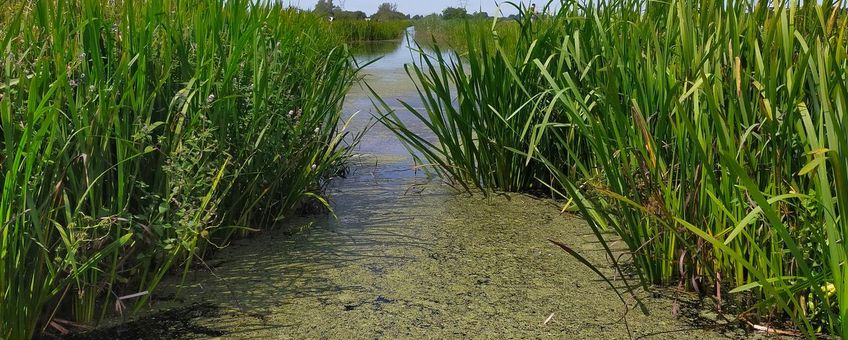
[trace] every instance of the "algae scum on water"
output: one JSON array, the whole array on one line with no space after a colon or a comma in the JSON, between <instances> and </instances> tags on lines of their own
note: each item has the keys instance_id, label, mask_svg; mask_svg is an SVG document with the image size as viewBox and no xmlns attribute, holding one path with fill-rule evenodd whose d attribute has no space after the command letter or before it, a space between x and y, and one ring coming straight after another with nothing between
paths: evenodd
<instances>
[{"instance_id":1,"label":"algae scum on water","mask_svg":"<svg viewBox=\"0 0 848 340\"><path fill-rule=\"evenodd\" d=\"M626 308L597 275L550 243L548 239L567 240L596 263L606 263L602 252L582 220L560 213L554 202L516 194L492 196L460 194L440 182L431 182L414 170L406 151L377 128L361 142L362 156L353 162L351 174L334 182L330 194L337 219L330 216L303 217L275 231L262 232L261 236L234 242L206 262L207 267L192 271L182 286L176 277L162 285L166 287L153 299L158 310L136 320L92 333L92 337L202 338L217 336L228 338L456 338L472 337L553 338L628 338L628 331L622 319ZM675 319L670 298L644 298L653 315L647 316L632 310L626 320L632 334L699 338L720 336L716 333L691 330L685 319ZM364 72L370 85L378 91L388 87L398 92L397 80L403 78L403 64L411 61L407 44L392 43L390 53ZM369 112L367 93L355 87L347 97L345 112L360 112L351 125L366 126ZM397 95L414 99L414 92Z\"/></svg>"},{"instance_id":2,"label":"algae scum on water","mask_svg":"<svg viewBox=\"0 0 848 340\"><path fill-rule=\"evenodd\" d=\"M179 296L181 306L198 306L203 309L175 323L156 316L131 326L146 329L175 328L174 336L198 339L217 334L226 338L423 338L491 337L546 338L626 338L628 333L620 319L624 314L623 304L591 271L548 242L548 238L570 240L598 264L605 260L580 219L560 215L551 202L518 195L488 197L459 195L440 185L390 173L406 171L403 164L380 164L375 168L363 165L353 175L339 183L333 194L338 220L327 217L305 218L289 226L298 230L287 229L266 233L258 238L238 241L216 255L209 263L213 270L194 270L179 292L163 291L162 296ZM685 320L676 320L671 314L671 300L645 298L654 315L644 316L637 311L630 312L629 325L633 334L684 337L714 337L720 334L690 330ZM110 332L127 332L121 325ZM161 302L165 307L175 302Z\"/></svg>"}]
</instances>

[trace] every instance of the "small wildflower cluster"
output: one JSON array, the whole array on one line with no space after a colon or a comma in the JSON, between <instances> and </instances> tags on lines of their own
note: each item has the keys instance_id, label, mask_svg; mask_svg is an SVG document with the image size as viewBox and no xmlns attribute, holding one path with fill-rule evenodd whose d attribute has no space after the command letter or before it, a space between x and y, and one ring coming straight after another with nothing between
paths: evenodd
<instances>
[{"instance_id":1,"label":"small wildflower cluster","mask_svg":"<svg viewBox=\"0 0 848 340\"><path fill-rule=\"evenodd\" d=\"M291 119L297 120L298 119L302 116L302 109L299 109L299 108L295 110L290 110L288 113L288 117Z\"/></svg>"},{"instance_id":2,"label":"small wildflower cluster","mask_svg":"<svg viewBox=\"0 0 848 340\"><path fill-rule=\"evenodd\" d=\"M82 73L77 77L71 77L74 73L75 67L79 64L85 63L87 60L87 55L85 52L81 52L77 57L77 62L66 65L66 72L69 78L69 85L73 90L85 84L86 74ZM93 92L93 86L90 86L88 89Z\"/></svg>"},{"instance_id":3,"label":"small wildflower cluster","mask_svg":"<svg viewBox=\"0 0 848 340\"><path fill-rule=\"evenodd\" d=\"M69 80L69 84L72 89L76 89L79 86L84 85L86 77L87 76L83 73L84 74L80 74L78 78L73 78ZM70 70L70 66L69 69L69 73L68 71L69 76L71 74Z\"/></svg>"},{"instance_id":4,"label":"small wildflower cluster","mask_svg":"<svg viewBox=\"0 0 848 340\"><path fill-rule=\"evenodd\" d=\"M824 296L830 297L836 294L836 288L833 283L828 282L822 287L821 288L822 292L826 295Z\"/></svg>"}]
</instances>

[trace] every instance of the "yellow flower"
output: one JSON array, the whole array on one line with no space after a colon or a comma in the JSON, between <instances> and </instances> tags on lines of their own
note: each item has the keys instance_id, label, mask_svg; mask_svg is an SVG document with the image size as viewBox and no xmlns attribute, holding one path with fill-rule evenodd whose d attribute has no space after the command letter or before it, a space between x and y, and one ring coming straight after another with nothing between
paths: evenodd
<instances>
[{"instance_id":1,"label":"yellow flower","mask_svg":"<svg viewBox=\"0 0 848 340\"><path fill-rule=\"evenodd\" d=\"M833 284L833 283L828 282L821 288L823 293L828 297L829 297L835 294L836 292L836 288Z\"/></svg>"}]
</instances>

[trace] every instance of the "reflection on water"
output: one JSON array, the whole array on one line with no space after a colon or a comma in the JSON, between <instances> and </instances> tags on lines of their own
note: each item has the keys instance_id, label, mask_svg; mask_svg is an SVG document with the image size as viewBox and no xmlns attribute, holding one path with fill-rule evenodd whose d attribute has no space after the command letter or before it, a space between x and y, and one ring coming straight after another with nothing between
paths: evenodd
<instances>
[{"instance_id":1,"label":"reflection on water","mask_svg":"<svg viewBox=\"0 0 848 340\"><path fill-rule=\"evenodd\" d=\"M403 39L394 41L375 41L355 42L350 45L351 52L356 56L356 60L360 62L378 58L391 53L398 51L404 43Z\"/></svg>"},{"instance_id":2,"label":"reflection on water","mask_svg":"<svg viewBox=\"0 0 848 340\"><path fill-rule=\"evenodd\" d=\"M418 58L417 48L412 41L406 38L398 41L388 41L359 43L353 50L355 59L360 66L370 62L361 73L367 83L384 98L392 98L397 97L406 101L417 95L413 83L405 72L405 65L416 62ZM350 97L363 96L368 96L367 91L357 91L356 87L349 95ZM407 34L411 36L414 32L411 27Z\"/></svg>"},{"instance_id":3,"label":"reflection on water","mask_svg":"<svg viewBox=\"0 0 848 340\"><path fill-rule=\"evenodd\" d=\"M373 106L371 92L365 84L369 86L383 98L410 129L425 134L429 133L424 125L401 105L400 100L419 110L422 106L414 83L405 71L405 65L416 62L418 53L414 44L409 38L397 41L389 41L358 43L352 47L357 63L368 66L361 71L362 81L354 85L345 100L344 111L348 116L358 112L351 124L352 130L357 131L374 124L374 117L377 113ZM408 152L392 133L380 124L375 124L361 142L359 152L385 162L390 160L395 163L400 162L410 169L412 165ZM414 35L414 28L410 28L407 33L410 36Z\"/></svg>"}]
</instances>

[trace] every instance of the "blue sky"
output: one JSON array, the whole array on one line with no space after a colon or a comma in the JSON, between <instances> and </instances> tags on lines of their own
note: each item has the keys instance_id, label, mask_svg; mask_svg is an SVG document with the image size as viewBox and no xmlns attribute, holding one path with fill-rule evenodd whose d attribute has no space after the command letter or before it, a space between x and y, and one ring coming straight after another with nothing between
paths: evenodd
<instances>
[{"instance_id":1,"label":"blue sky","mask_svg":"<svg viewBox=\"0 0 848 340\"><path fill-rule=\"evenodd\" d=\"M334 0L334 4L343 7L343 9L352 11L361 10L370 15L374 13L379 5L384 2L388 2L397 3L399 11L413 15L418 14L424 15L432 13L439 13L446 7L450 6L455 7L459 7L464 1L469 12L475 12L481 8L491 15L495 15L497 10L496 2L500 3L505 0L467 0L463 1L459 0ZM301 8L309 9L313 8L317 0L283 0L286 2ZM501 7L505 16L515 12L509 4ZM546 0L540 0L535 2L540 5ZM530 3L530 0L522 2Z\"/></svg>"}]
</instances>

